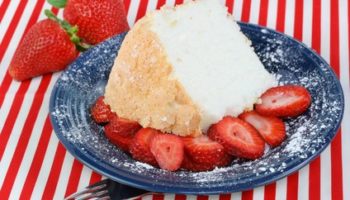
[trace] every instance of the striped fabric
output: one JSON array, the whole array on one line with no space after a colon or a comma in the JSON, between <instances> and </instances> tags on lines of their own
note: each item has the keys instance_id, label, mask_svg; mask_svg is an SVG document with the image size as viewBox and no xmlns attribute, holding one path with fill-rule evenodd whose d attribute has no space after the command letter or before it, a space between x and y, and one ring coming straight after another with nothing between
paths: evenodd
<instances>
[{"instance_id":1,"label":"striped fabric","mask_svg":"<svg viewBox=\"0 0 350 200\"><path fill-rule=\"evenodd\" d=\"M48 102L52 88L60 73L48 75L24 82L17 82L12 80L9 75L7 69L15 50L23 36L33 24L44 18L43 9L50 9L62 17L62 10L54 9L43 0L0 0L0 132L0 199L59 199L103 178L83 165L72 157L59 142L54 133L48 117ZM340 79L345 94L346 108L342 126L338 134L330 146L318 158L298 172L274 183L248 191L229 194L210 196L191 196L168 194L146 196L142 199L195 199L204 200L208 199L277 200L289 200L302 199L321 200L331 199L335 200L350 199L350 94L349 73L350 43L349 39L350 5L350 0L225 0L220 1L226 5L236 20L262 25L285 33L303 42L312 48L329 62ZM145 14L147 10L153 10L165 4L169 5L180 4L183 0L125 0L125 5L128 11L128 20L131 25Z\"/></svg>"}]
</instances>

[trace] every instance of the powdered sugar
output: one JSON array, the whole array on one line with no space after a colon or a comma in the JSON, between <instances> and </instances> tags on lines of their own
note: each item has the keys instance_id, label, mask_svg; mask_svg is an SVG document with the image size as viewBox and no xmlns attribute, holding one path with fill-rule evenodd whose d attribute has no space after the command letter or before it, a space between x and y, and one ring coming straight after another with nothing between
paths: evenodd
<instances>
[{"instance_id":1,"label":"powdered sugar","mask_svg":"<svg viewBox=\"0 0 350 200\"><path fill-rule=\"evenodd\" d=\"M287 139L278 147L271 149L267 147L263 157L253 161L235 159L229 167L213 169L213 171L196 173L184 171L168 172L134 160L114 146L105 138L102 128L93 122L89 115L89 108L96 98L102 94L107 79L122 37L114 38L83 55L60 77L53 93L51 101L50 112L55 131L60 139L70 152L89 166L114 179L123 180L127 178L131 182L138 182L140 187L144 185L162 187L166 190L170 188L177 188L182 191L200 192L215 188L220 192L240 190L263 184L270 180L274 180L285 175L283 171L289 173L305 164L312 158L326 147L334 136L342 115L343 107L343 97L335 76L325 63L316 56L307 51L302 45L298 44L267 29L262 30L242 24L242 29L253 42L254 48L267 70L274 74L280 85L291 84L297 84L305 86L310 92L312 96L312 104L308 111L299 117L285 120L287 128Z\"/></svg>"}]
</instances>

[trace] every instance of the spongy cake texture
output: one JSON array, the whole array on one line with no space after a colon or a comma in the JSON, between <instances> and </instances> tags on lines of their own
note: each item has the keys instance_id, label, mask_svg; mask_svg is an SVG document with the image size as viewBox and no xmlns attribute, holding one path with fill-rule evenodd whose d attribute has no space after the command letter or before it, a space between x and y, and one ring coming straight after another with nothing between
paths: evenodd
<instances>
[{"instance_id":1,"label":"spongy cake texture","mask_svg":"<svg viewBox=\"0 0 350 200\"><path fill-rule=\"evenodd\" d=\"M197 135L206 130L210 124L214 123L226 115L236 116L245 110L252 109L253 105L264 91L275 84L273 76L268 73L250 46L250 41L240 32L239 27L227 13L226 8L215 0L202 0L198 1L190 1L175 8L163 8L159 11L148 13L145 17L138 21L126 37L122 45L110 75L105 94L105 100L120 117L138 121L144 127L151 127L159 130L184 136L189 135Z\"/></svg>"}]
</instances>

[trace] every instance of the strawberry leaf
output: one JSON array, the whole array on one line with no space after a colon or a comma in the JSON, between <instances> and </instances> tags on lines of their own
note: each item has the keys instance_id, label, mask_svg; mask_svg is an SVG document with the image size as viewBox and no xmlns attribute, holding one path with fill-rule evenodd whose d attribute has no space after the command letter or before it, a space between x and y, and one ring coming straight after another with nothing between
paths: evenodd
<instances>
[{"instance_id":1,"label":"strawberry leaf","mask_svg":"<svg viewBox=\"0 0 350 200\"><path fill-rule=\"evenodd\" d=\"M67 2L67 0L47 0L48 2L48 3L57 8L64 8Z\"/></svg>"}]
</instances>

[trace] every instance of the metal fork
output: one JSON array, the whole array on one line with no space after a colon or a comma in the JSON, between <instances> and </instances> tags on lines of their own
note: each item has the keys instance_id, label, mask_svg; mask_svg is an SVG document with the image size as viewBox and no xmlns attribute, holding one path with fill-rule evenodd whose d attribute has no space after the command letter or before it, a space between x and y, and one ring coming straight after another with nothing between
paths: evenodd
<instances>
[{"instance_id":1,"label":"metal fork","mask_svg":"<svg viewBox=\"0 0 350 200\"><path fill-rule=\"evenodd\" d=\"M80 191L77 192L65 198L65 200L86 200L90 199L109 200L118 200L125 199L133 197L135 197L148 193L147 191L135 188L118 183L109 179L106 179L99 182L89 186Z\"/></svg>"}]
</instances>

